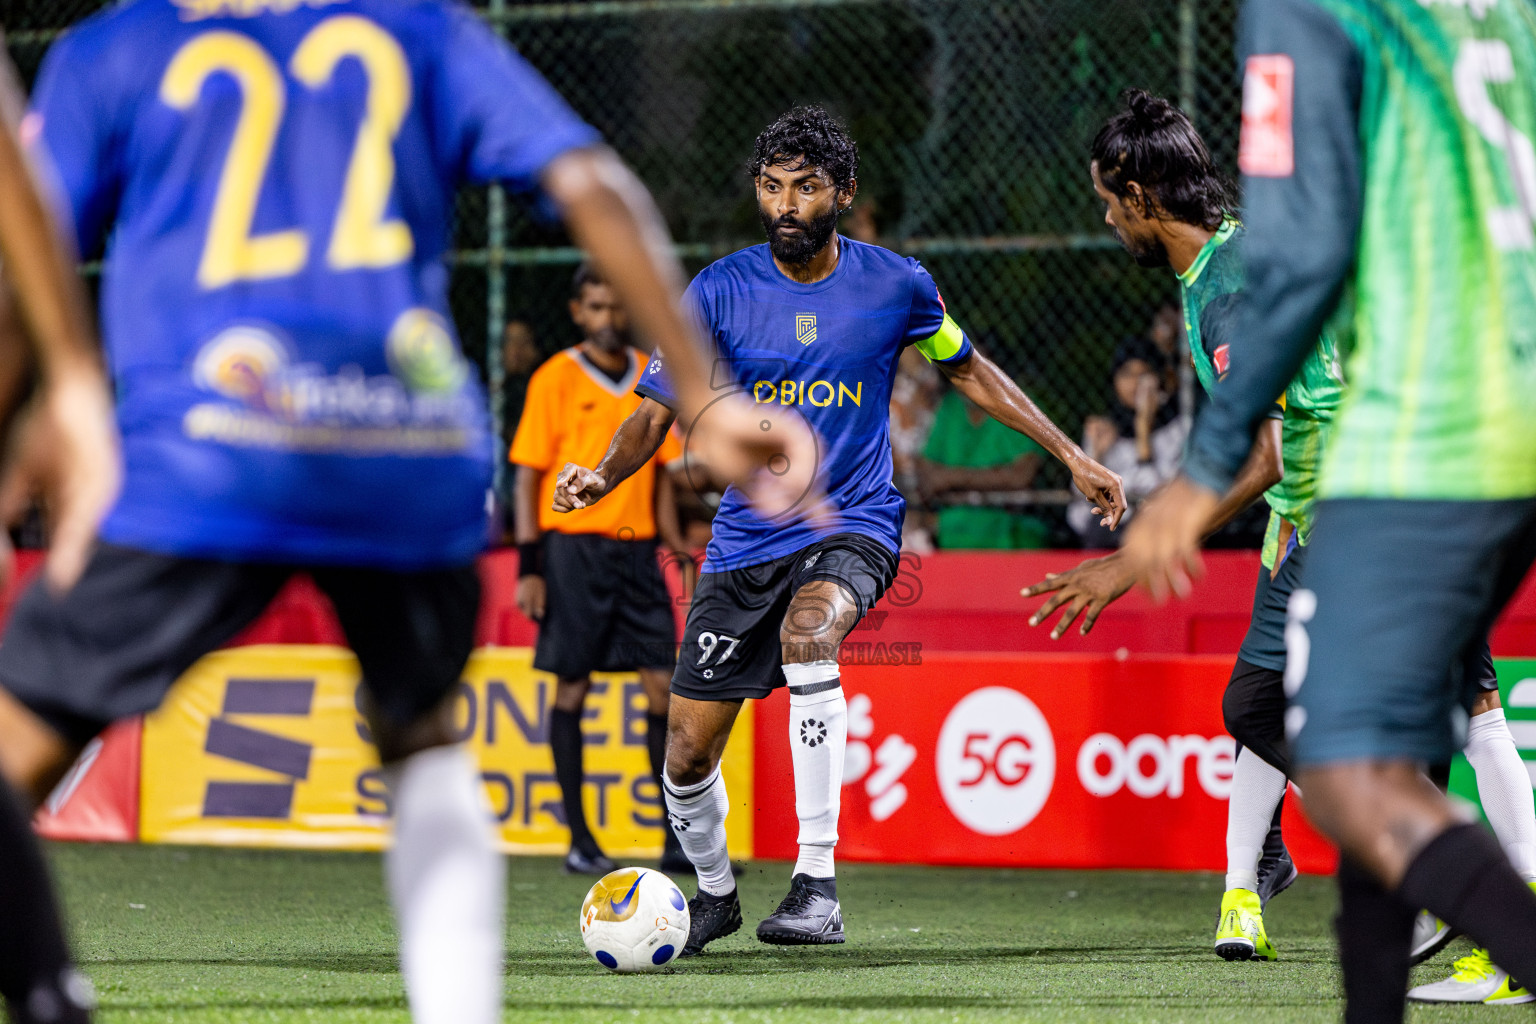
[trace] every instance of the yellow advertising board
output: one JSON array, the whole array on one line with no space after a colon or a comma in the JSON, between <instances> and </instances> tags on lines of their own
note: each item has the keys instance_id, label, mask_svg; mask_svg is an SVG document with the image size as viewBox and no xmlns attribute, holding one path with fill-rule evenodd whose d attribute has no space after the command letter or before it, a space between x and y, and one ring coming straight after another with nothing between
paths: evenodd
<instances>
[{"instance_id":1,"label":"yellow advertising board","mask_svg":"<svg viewBox=\"0 0 1536 1024\"><path fill-rule=\"evenodd\" d=\"M162 707L144 720L139 836L146 842L376 849L386 844L390 803L357 701L359 671L355 657L343 647L266 645L217 652L201 660L180 679ZM555 679L533 669L527 648L483 648L472 655L454 697L456 726L480 764L488 802L507 852L563 854L569 843L547 738ZM586 742L584 798L589 822L605 850L620 863L659 856L663 810L646 753L644 694L634 674L596 674L582 723ZM722 763L732 806L728 822L729 849L734 857L752 856L752 707L743 709Z\"/></svg>"}]
</instances>

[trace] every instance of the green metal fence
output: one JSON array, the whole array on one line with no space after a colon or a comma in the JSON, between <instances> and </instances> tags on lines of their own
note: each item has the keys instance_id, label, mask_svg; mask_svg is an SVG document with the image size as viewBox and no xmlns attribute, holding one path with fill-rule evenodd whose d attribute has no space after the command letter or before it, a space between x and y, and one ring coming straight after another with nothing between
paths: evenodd
<instances>
[{"instance_id":1,"label":"green metal fence","mask_svg":"<svg viewBox=\"0 0 1536 1024\"><path fill-rule=\"evenodd\" d=\"M957 321L1071 432L1106 402L1110 351L1123 336L1142 332L1154 307L1176 294L1170 273L1137 269L1107 235L1087 174L1087 145L1123 88L1138 85L1180 100L1227 168L1235 162L1239 99L1233 51L1234 2L1216 0L590 0L583 2L487 0L476 7L598 128L653 189L689 269L762 239L744 166L756 132L793 103L820 102L847 121L861 147L860 201L881 242L926 262ZM493 394L499 392L501 329L510 317L527 321L546 353L575 340L562 303L577 253L559 232L529 220L516 201L494 188L466 190L459 201L450 298L467 348L485 365ZM61 28L101 7L99 0L2 0L0 8L13 56L27 80Z\"/></svg>"}]
</instances>

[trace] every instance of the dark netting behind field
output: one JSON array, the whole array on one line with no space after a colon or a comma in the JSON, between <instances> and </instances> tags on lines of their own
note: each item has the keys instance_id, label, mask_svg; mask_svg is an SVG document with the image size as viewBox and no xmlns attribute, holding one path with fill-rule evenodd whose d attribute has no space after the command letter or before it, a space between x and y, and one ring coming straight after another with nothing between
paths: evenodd
<instances>
[{"instance_id":1,"label":"dark netting behind field","mask_svg":"<svg viewBox=\"0 0 1536 1024\"><path fill-rule=\"evenodd\" d=\"M1189 111L1224 167L1234 164L1240 101L1233 54L1234 2L1215 0L598 0L567 3L482 0L476 6L622 154L657 196L689 270L762 238L744 168L756 132L793 103L821 102L848 122L861 148L860 202L871 206L881 242L926 261L956 319L1071 433L1104 402L1111 350L1122 337L1143 331L1154 306L1176 294L1170 273L1138 270L1109 239L1087 177L1087 146L1124 87L1140 86L1176 99ZM510 315L527 319L546 353L575 340L562 303L578 255L560 232L534 223L499 189L475 189L460 196L451 299L466 345L496 381L501 327ZM28 82L58 30L104 6L96 0L0 0L11 53Z\"/></svg>"}]
</instances>

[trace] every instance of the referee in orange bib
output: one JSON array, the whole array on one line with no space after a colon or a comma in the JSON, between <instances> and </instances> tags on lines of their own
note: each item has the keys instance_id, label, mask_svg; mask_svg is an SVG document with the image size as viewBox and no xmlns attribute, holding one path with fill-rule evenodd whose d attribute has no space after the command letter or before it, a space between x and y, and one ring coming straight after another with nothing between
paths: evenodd
<instances>
[{"instance_id":1,"label":"referee in orange bib","mask_svg":"<svg viewBox=\"0 0 1536 1024\"><path fill-rule=\"evenodd\" d=\"M617 867L600 848L586 820L582 796L583 764L582 708L594 671L637 671L647 699L647 743L665 837L664 872L692 869L666 820L660 797L670 679L676 659L676 630L670 597L657 561L658 529L667 547L686 559L667 464L682 457L682 446L669 434L653 460L593 507L562 515L551 509L557 473L567 463L598 465L618 427L642 401L633 389L650 357L630 344L627 322L612 289L585 262L575 273L569 311L584 340L550 358L532 375L509 460L517 466L514 501L519 559L518 607L539 625L534 667L557 676L557 686L549 739L572 842L564 866L567 873L604 874Z\"/></svg>"}]
</instances>

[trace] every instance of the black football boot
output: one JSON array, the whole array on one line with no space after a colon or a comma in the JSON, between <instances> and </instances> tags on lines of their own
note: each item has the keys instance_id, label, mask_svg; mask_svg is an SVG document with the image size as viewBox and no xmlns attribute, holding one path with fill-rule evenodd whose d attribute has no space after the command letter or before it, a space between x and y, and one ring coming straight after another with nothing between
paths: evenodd
<instances>
[{"instance_id":1,"label":"black football boot","mask_svg":"<svg viewBox=\"0 0 1536 1024\"><path fill-rule=\"evenodd\" d=\"M714 896L700 889L689 902L690 926L688 939L679 955L684 958L698 955L709 942L728 936L738 931L742 923L742 915L738 892L733 889L728 895Z\"/></svg>"},{"instance_id":2,"label":"black football boot","mask_svg":"<svg viewBox=\"0 0 1536 1024\"><path fill-rule=\"evenodd\" d=\"M761 922L757 929L757 938L764 943L780 945L806 945L839 944L845 942L841 909L837 899L835 878L815 879L803 874L793 876L791 890L781 902L775 913Z\"/></svg>"}]
</instances>

